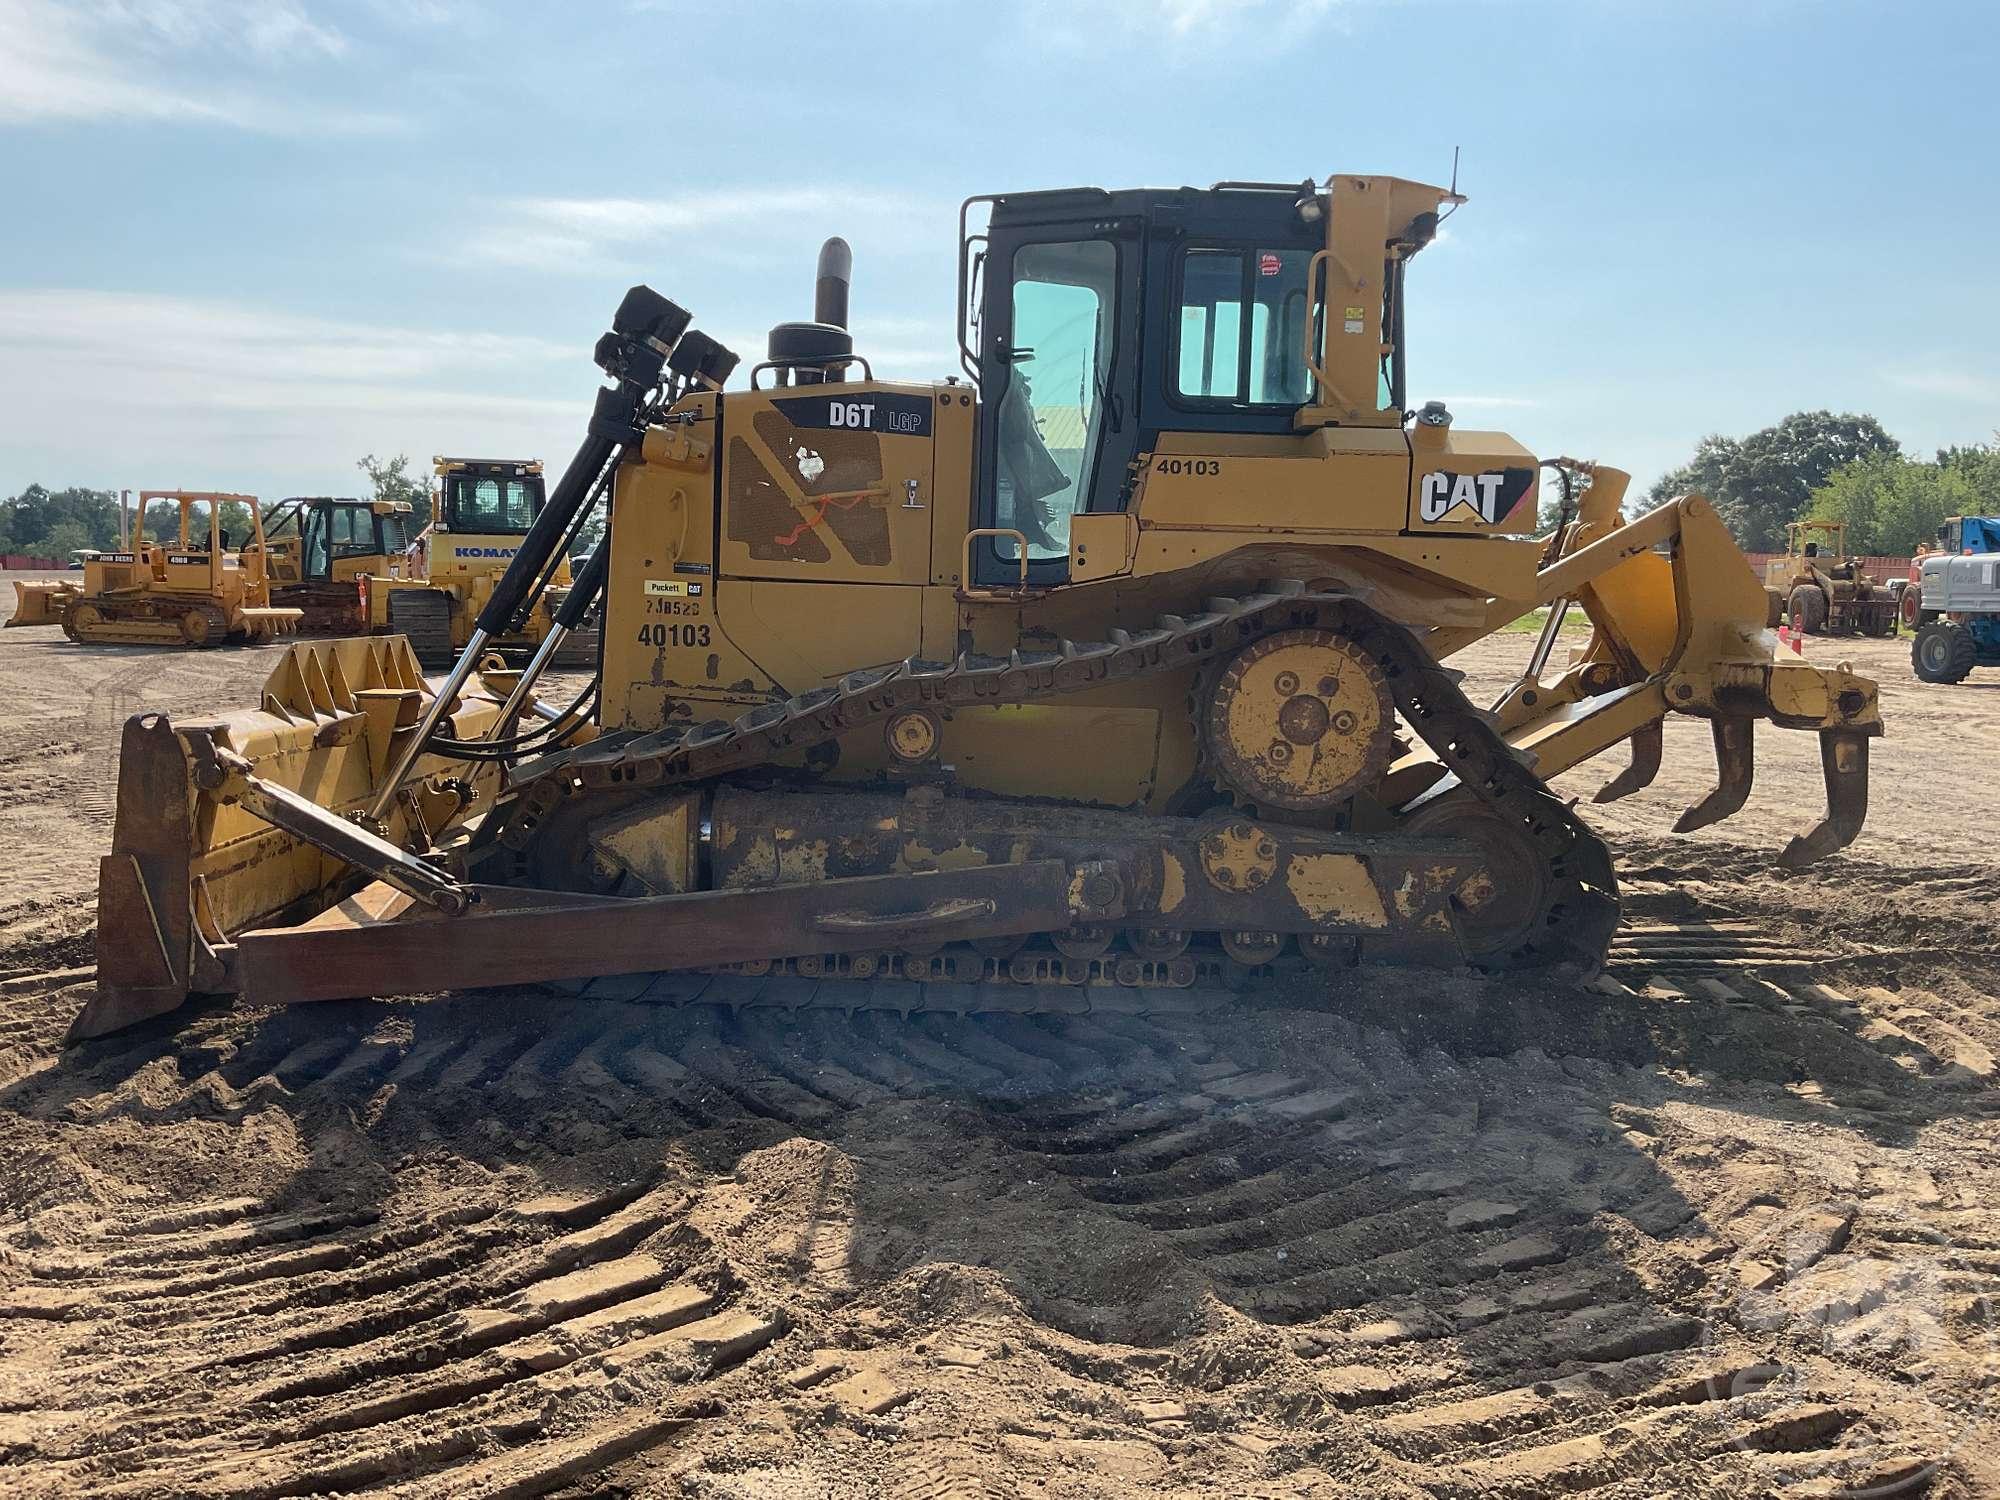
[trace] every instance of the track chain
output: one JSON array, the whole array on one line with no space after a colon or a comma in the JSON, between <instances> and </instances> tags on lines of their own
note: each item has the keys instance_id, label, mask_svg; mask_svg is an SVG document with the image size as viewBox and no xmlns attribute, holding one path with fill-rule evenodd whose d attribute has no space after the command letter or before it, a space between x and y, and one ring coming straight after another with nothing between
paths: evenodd
<instances>
[{"instance_id":1,"label":"track chain","mask_svg":"<svg viewBox=\"0 0 2000 1500\"><path fill-rule=\"evenodd\" d=\"M598 792L678 787L763 767L886 721L901 710L1015 705L1221 661L1263 635L1298 629L1329 629L1352 639L1381 667L1397 710L1449 773L1425 799L1460 785L1500 814L1541 857L1550 873L1552 896L1541 930L1508 952L1482 960L1488 968L1517 968L1568 961L1598 967L1618 922L1616 884L1608 848L1538 777L1458 687L1459 675L1436 662L1411 633L1351 594L1311 590L1296 580L1263 584L1257 594L1209 599L1200 614L1161 616L1151 630L1116 630L1103 642L1058 641L1053 650L1015 650L1007 658L966 654L949 663L912 658L896 665L850 673L836 684L751 709L734 720L675 726L654 733L620 732L520 763L509 777L516 795L497 836L509 849L527 850L541 821L571 798Z\"/></svg>"}]
</instances>

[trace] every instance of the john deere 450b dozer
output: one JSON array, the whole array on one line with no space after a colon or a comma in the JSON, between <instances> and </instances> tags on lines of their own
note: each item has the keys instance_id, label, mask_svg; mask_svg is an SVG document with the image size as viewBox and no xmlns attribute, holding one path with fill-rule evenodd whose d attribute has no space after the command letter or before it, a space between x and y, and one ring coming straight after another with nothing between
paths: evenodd
<instances>
[{"instance_id":1,"label":"john deere 450b dozer","mask_svg":"<svg viewBox=\"0 0 2000 1500\"><path fill-rule=\"evenodd\" d=\"M1621 523L1626 474L1598 466L1551 541L1534 540L1539 462L1518 443L1406 398L1405 273L1455 194L1394 178L1339 176L1324 184L985 197L985 231L960 235L961 381L880 382L846 331L848 250L837 240L822 254L815 321L779 325L745 389L722 389L737 360L648 287L630 290L595 355L609 378L583 441L442 683L426 684L400 638L296 646L253 708L201 723L142 716L126 726L116 830L101 882L98 995L72 1033L92 1036L213 991L271 1003L593 977L623 996L922 1009L1166 1009L1211 1004L1278 965L1371 962L1593 969L1619 917L1610 853L1546 779L1627 740L1633 760L1599 798L1636 792L1656 773L1668 713L1710 721L1721 779L1678 826L1709 825L1744 803L1757 721L1819 733L1829 810L1781 855L1798 866L1850 842L1864 819L1869 738L1881 731L1874 683L1775 651L1762 586L1708 503L1694 495ZM611 525L525 671L479 674L484 644L513 630L580 517L608 492ZM1501 700L1475 707L1442 661L1540 606L1550 621ZM598 677L564 708L538 703L541 669L601 595L605 643ZM1575 607L1593 626L1587 647L1552 666L1560 619Z\"/></svg>"}]
</instances>

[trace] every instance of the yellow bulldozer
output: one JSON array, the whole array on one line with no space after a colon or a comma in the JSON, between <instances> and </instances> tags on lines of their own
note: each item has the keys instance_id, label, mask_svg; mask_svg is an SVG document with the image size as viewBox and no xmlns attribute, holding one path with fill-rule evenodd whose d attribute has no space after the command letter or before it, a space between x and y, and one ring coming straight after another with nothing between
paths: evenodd
<instances>
[{"instance_id":1,"label":"yellow bulldozer","mask_svg":"<svg viewBox=\"0 0 2000 1500\"><path fill-rule=\"evenodd\" d=\"M171 645L206 648L229 642L258 642L297 632L303 611L273 603L270 553L256 496L216 492L141 490L119 550L86 556L82 581L17 584L20 599L8 626L60 624L71 640L85 644ZM144 513L156 501L178 509L177 531L172 539L147 540ZM232 539L224 525L224 507L233 505L247 514L247 536Z\"/></svg>"},{"instance_id":2,"label":"yellow bulldozer","mask_svg":"<svg viewBox=\"0 0 2000 1500\"><path fill-rule=\"evenodd\" d=\"M308 634L360 634L370 630L370 579L401 580L418 572L407 558L412 507L408 502L320 496L287 498L264 515L275 603L303 611L302 630Z\"/></svg>"},{"instance_id":3,"label":"yellow bulldozer","mask_svg":"<svg viewBox=\"0 0 2000 1500\"><path fill-rule=\"evenodd\" d=\"M473 627L545 505L544 467L539 460L482 459L436 456L433 522L421 535L422 567L396 576L380 574L369 579L368 628L375 633L392 632L405 636L421 665L432 669L449 666L470 637ZM528 655L548 636L553 618L572 586L568 547L559 547L539 570L533 603L507 631L487 637L485 649L504 660ZM595 666L597 644L596 631L579 629L564 640L558 666Z\"/></svg>"},{"instance_id":4,"label":"yellow bulldozer","mask_svg":"<svg viewBox=\"0 0 2000 1500\"><path fill-rule=\"evenodd\" d=\"M1597 466L1550 536L1536 536L1541 464L1520 444L1407 395L1406 274L1456 193L1390 177L1338 175L1323 183L1018 193L968 200L959 237L961 379L878 381L847 330L849 251L836 239L822 251L814 319L778 325L745 387L724 389L738 360L651 288L631 288L594 354L606 377L584 440L434 687L397 637L294 646L255 706L197 723L144 715L125 727L114 844L101 869L97 994L71 1032L90 1037L215 992L268 1004L529 982L588 983L628 998L848 1008L1162 1011L1212 1005L1289 968L1392 962L1589 974L1603 958L1620 914L1611 853L1548 779L1625 742L1632 760L1598 797L1632 794L1654 778L1669 714L1710 723L1720 779L1677 825L1692 830L1735 813L1750 792L1757 723L1819 734L1828 811L1779 856L1798 867L1850 843L1865 818L1869 739L1882 731L1873 682L1778 651L1760 582L1707 501L1692 495L1622 521L1627 474ZM523 670L482 671L486 643L517 629L580 515L608 495L610 526ZM1513 685L1492 705L1470 703L1448 658L1537 608L1548 612ZM552 652L602 599L602 669L566 704L537 697ZM1550 663L1569 610L1590 622L1588 645Z\"/></svg>"}]
</instances>

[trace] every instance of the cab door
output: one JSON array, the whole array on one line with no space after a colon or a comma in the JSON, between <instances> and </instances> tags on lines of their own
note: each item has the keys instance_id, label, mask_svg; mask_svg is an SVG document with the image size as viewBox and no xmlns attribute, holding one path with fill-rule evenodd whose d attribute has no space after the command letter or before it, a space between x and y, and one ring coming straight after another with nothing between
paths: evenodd
<instances>
[{"instance_id":1,"label":"cab door","mask_svg":"<svg viewBox=\"0 0 2000 1500\"><path fill-rule=\"evenodd\" d=\"M299 515L301 538L301 569L302 581L326 582L331 576L330 506L310 505L302 508Z\"/></svg>"},{"instance_id":2,"label":"cab door","mask_svg":"<svg viewBox=\"0 0 2000 1500\"><path fill-rule=\"evenodd\" d=\"M1138 282L1142 242L1138 221L1098 218L1086 224L1044 224L991 231L986 259L987 282L978 335L981 405L978 463L979 526L1002 534L980 537L973 548L973 581L986 586L1025 581L1036 588L1067 581L1072 516L1124 508L1130 465L1137 450Z\"/></svg>"}]
</instances>

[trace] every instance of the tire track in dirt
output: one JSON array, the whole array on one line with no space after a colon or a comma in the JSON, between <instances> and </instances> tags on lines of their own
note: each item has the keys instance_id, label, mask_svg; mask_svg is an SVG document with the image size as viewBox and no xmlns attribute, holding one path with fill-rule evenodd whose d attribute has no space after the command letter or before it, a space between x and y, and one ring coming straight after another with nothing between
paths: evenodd
<instances>
[{"instance_id":1,"label":"tire track in dirt","mask_svg":"<svg viewBox=\"0 0 2000 1500\"><path fill-rule=\"evenodd\" d=\"M267 664L241 652L77 658L74 680L0 636L0 683L21 687L0 736L1 836L24 827L53 853L1 896L0 1200L0 1486L9 1494L567 1494L966 1497L1183 1493L1429 1495L1827 1494L1836 1482L1957 1496L2000 1492L2000 1471L1952 1425L1992 1385L1991 1310L2000 1299L2000 1223L1992 1207L2000 968L1964 945L1989 917L1991 866L1910 869L1844 854L1803 882L1735 844L1626 841L1629 931L1592 992L1363 971L1193 1019L724 1012L504 992L260 1014L212 1010L59 1057L54 1040L81 998L90 869L109 822L87 805L80 766L106 778L123 712L249 702ZM1671 816L1637 798L1612 810L1636 831ZM1663 930L1701 918L1726 939L1704 947Z\"/></svg>"},{"instance_id":2,"label":"tire track in dirt","mask_svg":"<svg viewBox=\"0 0 2000 1500\"><path fill-rule=\"evenodd\" d=\"M1879 1471L1928 1462L1947 1440L1910 1414L1886 1372L1797 1357L1810 1389L1774 1410L1744 1380L1773 1357L1770 1333L1713 1315L1718 1283L1765 1225L1845 1202L1844 1242L1885 1263L1912 1252L1907 1224L1964 1218L1964 1196L1933 1181L1925 1196L1893 1138L1937 1103L1985 1106L1970 1008L1731 972L1728 997L1624 964L1617 994L1506 997L1518 1009L1588 1006L1709 1038L1681 1060L1701 1070L1732 1047L1729 1026L1821 1037L1798 1055L1843 1058L1815 1088L1662 1081L1597 1022L1603 1053L1469 1046L1447 1031L1380 1023L1438 990L1379 975L1365 1015L1251 1009L1227 1018L916 1016L671 1008L502 994L196 1018L176 1036L119 1038L34 1071L7 1090L8 1114L57 1126L65 1154L92 1132L134 1141L262 1127L282 1146L261 1166L211 1159L208 1194L126 1211L52 1191L1 1249L0 1321L10 1372L0 1451L20 1495L540 1494L607 1469L634 1494L696 1472L714 1492L1000 1496L1060 1473L1086 1493L1149 1494L1189 1485L1295 1488L1369 1473L1371 1492L1479 1496L1716 1487L1812 1495L1836 1459ZM2000 1237L1952 1296L2000 1296ZM1944 1329L1970 1389L1979 1328L1962 1316ZM1829 1178L1823 1132L1859 1116L1849 1162Z\"/></svg>"}]
</instances>

